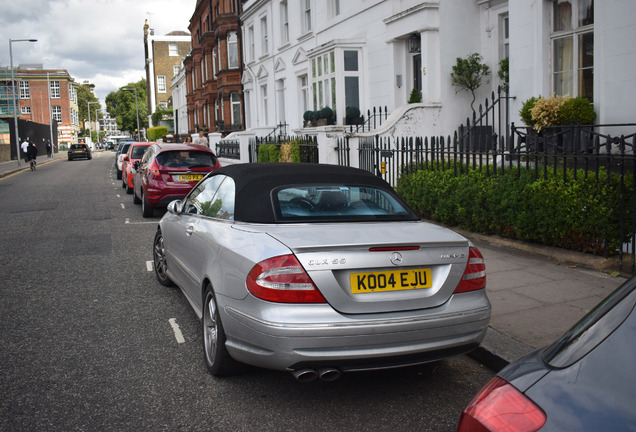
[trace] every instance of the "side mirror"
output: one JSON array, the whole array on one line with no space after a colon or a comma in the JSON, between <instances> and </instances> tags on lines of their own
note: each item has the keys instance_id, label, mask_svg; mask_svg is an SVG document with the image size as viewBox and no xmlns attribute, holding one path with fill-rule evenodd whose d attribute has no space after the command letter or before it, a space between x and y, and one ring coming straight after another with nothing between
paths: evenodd
<instances>
[{"instance_id":1,"label":"side mirror","mask_svg":"<svg viewBox=\"0 0 636 432\"><path fill-rule=\"evenodd\" d=\"M167 211L172 214L176 214L175 215L180 213L182 209L182 202L179 200L174 200L169 203L167 207Z\"/></svg>"},{"instance_id":2,"label":"side mirror","mask_svg":"<svg viewBox=\"0 0 636 432\"><path fill-rule=\"evenodd\" d=\"M127 155L125 157L124 155L123 161L128 161L129 159Z\"/></svg>"}]
</instances>

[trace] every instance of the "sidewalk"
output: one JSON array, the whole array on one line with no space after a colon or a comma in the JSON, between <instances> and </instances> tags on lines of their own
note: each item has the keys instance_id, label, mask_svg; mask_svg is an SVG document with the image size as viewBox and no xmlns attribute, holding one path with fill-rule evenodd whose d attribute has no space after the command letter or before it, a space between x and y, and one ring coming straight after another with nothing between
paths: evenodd
<instances>
[{"instance_id":1,"label":"sidewalk","mask_svg":"<svg viewBox=\"0 0 636 432\"><path fill-rule=\"evenodd\" d=\"M508 240L494 236L487 236L454 229L472 241L480 250L485 259L487 275L487 292L492 305L492 317L486 337L481 346L471 354L484 364L495 370L538 348L548 345L564 333L598 303L627 279L621 276L610 276L618 267L618 262L585 254ZM28 165L22 161L19 168L16 161L0 162L0 178L27 169ZM66 157L66 152L54 154L52 158L38 157L38 166Z\"/></svg>"},{"instance_id":2,"label":"sidewalk","mask_svg":"<svg viewBox=\"0 0 636 432\"><path fill-rule=\"evenodd\" d=\"M7 176L29 169L29 164L22 159L21 158L20 164L15 160L3 162L0 162L0 179ZM63 159L67 159L67 151L62 151L64 152L53 153L51 159L45 155L38 155L37 160L37 166L41 166L56 160Z\"/></svg>"}]
</instances>

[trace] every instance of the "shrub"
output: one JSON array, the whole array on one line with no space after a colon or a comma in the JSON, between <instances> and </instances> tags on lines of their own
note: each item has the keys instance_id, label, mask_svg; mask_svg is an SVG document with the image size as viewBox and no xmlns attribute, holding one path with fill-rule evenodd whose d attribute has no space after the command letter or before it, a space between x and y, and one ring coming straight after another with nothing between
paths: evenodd
<instances>
[{"instance_id":1,"label":"shrub","mask_svg":"<svg viewBox=\"0 0 636 432\"><path fill-rule=\"evenodd\" d=\"M333 118L334 114L333 110L332 109L328 107L323 107L319 112L319 118L322 119L330 120Z\"/></svg>"},{"instance_id":2,"label":"shrub","mask_svg":"<svg viewBox=\"0 0 636 432\"><path fill-rule=\"evenodd\" d=\"M510 58L506 57L499 62L499 66L498 75L501 81L501 86L504 87L508 87L509 85L509 59Z\"/></svg>"},{"instance_id":3,"label":"shrub","mask_svg":"<svg viewBox=\"0 0 636 432\"><path fill-rule=\"evenodd\" d=\"M451 79L451 83L453 86L458 87L457 91L464 90L470 91L472 95L471 109L475 112L473 105L476 97L475 90L481 86L482 80L490 74L490 67L482 63L482 57L479 53L474 53L465 58L456 58L456 63L452 68Z\"/></svg>"},{"instance_id":4,"label":"shrub","mask_svg":"<svg viewBox=\"0 0 636 432\"><path fill-rule=\"evenodd\" d=\"M537 97L533 97L523 102L521 110L518 112L521 118L527 126L534 127L535 122L532 118L531 110L534 106L537 101L541 98L541 96Z\"/></svg>"},{"instance_id":5,"label":"shrub","mask_svg":"<svg viewBox=\"0 0 636 432\"><path fill-rule=\"evenodd\" d=\"M347 107L346 108L346 117L353 118L359 118L360 116L360 110L358 107L354 106L349 106Z\"/></svg>"},{"instance_id":6,"label":"shrub","mask_svg":"<svg viewBox=\"0 0 636 432\"><path fill-rule=\"evenodd\" d=\"M602 170L596 175L585 176L580 169L576 177L573 169L566 169L566 182L562 168L552 177L535 179L533 168L521 169L518 175L516 169L495 175L464 167L465 174L457 175L449 163L446 169L413 171L403 175L398 180L396 190L423 218L485 234L496 234L504 237L597 254L605 253L605 247L611 254L627 240L628 234L621 235L619 228L620 179L618 175L611 175ZM628 189L623 191L629 200L635 191ZM630 220L632 210L628 209L624 217ZM626 184L632 184L632 179L626 179Z\"/></svg>"},{"instance_id":7,"label":"shrub","mask_svg":"<svg viewBox=\"0 0 636 432\"><path fill-rule=\"evenodd\" d=\"M416 103L420 103L421 101L421 93L415 88L413 88L408 101L409 104Z\"/></svg>"},{"instance_id":8,"label":"shrub","mask_svg":"<svg viewBox=\"0 0 636 432\"><path fill-rule=\"evenodd\" d=\"M168 128L164 126L158 126L156 127L148 128L147 131L147 137L149 141L155 141L168 134Z\"/></svg>"},{"instance_id":9,"label":"shrub","mask_svg":"<svg viewBox=\"0 0 636 432\"><path fill-rule=\"evenodd\" d=\"M286 142L281 145L280 150L279 162L291 162L296 163L300 162L300 147L293 142Z\"/></svg>"},{"instance_id":10,"label":"shrub","mask_svg":"<svg viewBox=\"0 0 636 432\"><path fill-rule=\"evenodd\" d=\"M258 162L279 162L279 150L277 144L263 144L258 147L258 153L257 158Z\"/></svg>"},{"instance_id":11,"label":"shrub","mask_svg":"<svg viewBox=\"0 0 636 432\"><path fill-rule=\"evenodd\" d=\"M562 125L577 124L583 124L588 125L593 123L596 117L593 106L586 97L577 97L575 98L571 98L565 101L559 110L558 119L558 124Z\"/></svg>"},{"instance_id":12,"label":"shrub","mask_svg":"<svg viewBox=\"0 0 636 432\"><path fill-rule=\"evenodd\" d=\"M309 110L304 112L303 117L304 121L309 122L313 120L314 120L315 114L314 116L314 111Z\"/></svg>"},{"instance_id":13,"label":"shrub","mask_svg":"<svg viewBox=\"0 0 636 432\"><path fill-rule=\"evenodd\" d=\"M539 98L530 111L534 122L535 122L533 127L539 132L546 127L558 125L559 111L561 107L570 96L556 96L554 95L548 98Z\"/></svg>"}]
</instances>

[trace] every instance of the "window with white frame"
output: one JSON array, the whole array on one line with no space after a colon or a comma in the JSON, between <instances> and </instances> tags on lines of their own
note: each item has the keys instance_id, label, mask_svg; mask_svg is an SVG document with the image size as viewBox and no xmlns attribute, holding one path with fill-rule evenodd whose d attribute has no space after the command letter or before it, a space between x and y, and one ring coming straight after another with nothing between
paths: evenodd
<instances>
[{"instance_id":1,"label":"window with white frame","mask_svg":"<svg viewBox=\"0 0 636 432\"><path fill-rule=\"evenodd\" d=\"M280 18L281 40L281 44L283 45L289 42L289 31L288 8L288 4L287 0L282 0L280 3Z\"/></svg>"},{"instance_id":2,"label":"window with white frame","mask_svg":"<svg viewBox=\"0 0 636 432\"><path fill-rule=\"evenodd\" d=\"M213 74L214 78L216 78L217 74L217 62L216 47L213 47L212 50L212 56Z\"/></svg>"},{"instance_id":3,"label":"window with white frame","mask_svg":"<svg viewBox=\"0 0 636 432\"><path fill-rule=\"evenodd\" d=\"M311 0L302 0L302 13L303 11L302 20L303 32L306 33L312 31L311 12Z\"/></svg>"},{"instance_id":4,"label":"window with white frame","mask_svg":"<svg viewBox=\"0 0 636 432\"><path fill-rule=\"evenodd\" d=\"M73 125L79 125L79 114L76 109L71 108L71 121Z\"/></svg>"},{"instance_id":5,"label":"window with white frame","mask_svg":"<svg viewBox=\"0 0 636 432\"><path fill-rule=\"evenodd\" d=\"M166 77L162 75L158 75L157 78L157 92L160 93L166 93Z\"/></svg>"},{"instance_id":6,"label":"window with white frame","mask_svg":"<svg viewBox=\"0 0 636 432\"><path fill-rule=\"evenodd\" d=\"M249 57L248 60L249 61L255 60L255 49L254 28L255 27L251 26L248 29L248 39L247 43L248 45L248 49L247 47Z\"/></svg>"},{"instance_id":7,"label":"window with white frame","mask_svg":"<svg viewBox=\"0 0 636 432\"><path fill-rule=\"evenodd\" d=\"M261 54L262 56L267 55L269 51L268 34L267 17L263 17L260 21L261 25Z\"/></svg>"},{"instance_id":8,"label":"window with white frame","mask_svg":"<svg viewBox=\"0 0 636 432\"><path fill-rule=\"evenodd\" d=\"M335 51L332 50L311 59L312 71L313 105L313 110L318 110L329 106L335 113L336 107L336 81L335 58Z\"/></svg>"},{"instance_id":9,"label":"window with white frame","mask_svg":"<svg viewBox=\"0 0 636 432\"><path fill-rule=\"evenodd\" d=\"M357 50L344 50L343 53L344 77L345 103L345 107L353 107L360 108L360 73L359 62L360 52Z\"/></svg>"},{"instance_id":10,"label":"window with white frame","mask_svg":"<svg viewBox=\"0 0 636 432\"><path fill-rule=\"evenodd\" d=\"M50 97L56 99L61 97L60 86L60 82L58 81L50 81Z\"/></svg>"},{"instance_id":11,"label":"window with white frame","mask_svg":"<svg viewBox=\"0 0 636 432\"><path fill-rule=\"evenodd\" d=\"M20 109L21 114L28 115L32 114L31 113L31 107L29 106L21 106Z\"/></svg>"},{"instance_id":12,"label":"window with white frame","mask_svg":"<svg viewBox=\"0 0 636 432\"><path fill-rule=\"evenodd\" d=\"M553 0L553 31L551 35L553 62L553 91L558 95L582 96L593 102L594 46L594 0Z\"/></svg>"},{"instance_id":13,"label":"window with white frame","mask_svg":"<svg viewBox=\"0 0 636 432\"><path fill-rule=\"evenodd\" d=\"M173 76L179 75L178 74L180 70L180 66L178 65L174 65L173 68Z\"/></svg>"},{"instance_id":14,"label":"window with white frame","mask_svg":"<svg viewBox=\"0 0 636 432\"><path fill-rule=\"evenodd\" d=\"M240 97L238 92L233 92L230 94L231 106L231 119L232 125L239 126L241 125L241 108Z\"/></svg>"},{"instance_id":15,"label":"window with white frame","mask_svg":"<svg viewBox=\"0 0 636 432\"><path fill-rule=\"evenodd\" d=\"M19 98L22 99L30 99L30 85L28 81L20 81L19 84Z\"/></svg>"},{"instance_id":16,"label":"window with white frame","mask_svg":"<svg viewBox=\"0 0 636 432\"><path fill-rule=\"evenodd\" d=\"M233 31L228 33L227 39L227 43L228 67L231 69L237 69L239 66L239 61L238 44L237 33Z\"/></svg>"},{"instance_id":17,"label":"window with white frame","mask_svg":"<svg viewBox=\"0 0 636 432\"><path fill-rule=\"evenodd\" d=\"M329 7L329 11L330 15L332 18L337 16L340 15L340 0L330 0Z\"/></svg>"},{"instance_id":18,"label":"window with white frame","mask_svg":"<svg viewBox=\"0 0 636 432\"><path fill-rule=\"evenodd\" d=\"M509 17L507 13L501 15L499 20L500 24L500 60L504 59L509 57Z\"/></svg>"},{"instance_id":19,"label":"window with white frame","mask_svg":"<svg viewBox=\"0 0 636 432\"><path fill-rule=\"evenodd\" d=\"M268 97L267 84L265 84L261 86L261 100L262 104L261 109L261 113L262 125L267 125L268 123Z\"/></svg>"},{"instance_id":20,"label":"window with white frame","mask_svg":"<svg viewBox=\"0 0 636 432\"><path fill-rule=\"evenodd\" d=\"M169 56L179 56L178 45L175 43L169 43Z\"/></svg>"},{"instance_id":21,"label":"window with white frame","mask_svg":"<svg viewBox=\"0 0 636 432\"><path fill-rule=\"evenodd\" d=\"M298 77L301 97L300 100L300 109L301 115L309 109L309 88L308 79L307 75L303 75Z\"/></svg>"},{"instance_id":22,"label":"window with white frame","mask_svg":"<svg viewBox=\"0 0 636 432\"><path fill-rule=\"evenodd\" d=\"M204 84L207 79L207 75L206 71L204 58L203 57L200 61L201 79L200 87L201 86L202 88Z\"/></svg>"},{"instance_id":23,"label":"window with white frame","mask_svg":"<svg viewBox=\"0 0 636 432\"><path fill-rule=\"evenodd\" d=\"M52 106L52 115L53 119L60 123L62 122L62 111L61 106Z\"/></svg>"}]
</instances>

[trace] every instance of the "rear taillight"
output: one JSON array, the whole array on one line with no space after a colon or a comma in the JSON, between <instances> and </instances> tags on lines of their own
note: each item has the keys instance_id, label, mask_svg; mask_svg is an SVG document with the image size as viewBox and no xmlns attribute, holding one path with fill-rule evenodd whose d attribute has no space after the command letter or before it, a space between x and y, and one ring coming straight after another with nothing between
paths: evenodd
<instances>
[{"instance_id":1,"label":"rear taillight","mask_svg":"<svg viewBox=\"0 0 636 432\"><path fill-rule=\"evenodd\" d=\"M486 287L486 280L485 265L483 257L476 247L469 247L469 258L461 280L454 292L457 293L465 292L482 289Z\"/></svg>"},{"instance_id":2,"label":"rear taillight","mask_svg":"<svg viewBox=\"0 0 636 432\"><path fill-rule=\"evenodd\" d=\"M292 255L285 255L267 259L255 265L249 273L246 281L248 290L255 296L263 300L282 303L325 303L325 300L296 258Z\"/></svg>"},{"instance_id":3,"label":"rear taillight","mask_svg":"<svg viewBox=\"0 0 636 432\"><path fill-rule=\"evenodd\" d=\"M535 432L545 425L546 415L535 403L502 378L495 377L478 393L462 412L457 432L482 432L499 431L522 432Z\"/></svg>"},{"instance_id":4,"label":"rear taillight","mask_svg":"<svg viewBox=\"0 0 636 432\"><path fill-rule=\"evenodd\" d=\"M148 168L148 172L154 175L159 176L160 174L160 172L157 164L156 161L153 161L151 165Z\"/></svg>"}]
</instances>

